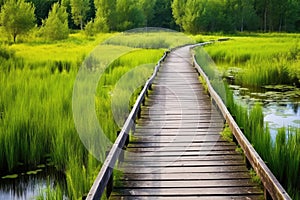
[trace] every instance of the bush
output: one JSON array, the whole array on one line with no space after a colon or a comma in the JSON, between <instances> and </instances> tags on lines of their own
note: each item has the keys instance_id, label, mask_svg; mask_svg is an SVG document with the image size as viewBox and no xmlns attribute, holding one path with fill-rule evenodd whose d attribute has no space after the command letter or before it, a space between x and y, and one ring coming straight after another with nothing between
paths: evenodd
<instances>
[{"instance_id":1,"label":"bush","mask_svg":"<svg viewBox=\"0 0 300 200\"><path fill-rule=\"evenodd\" d=\"M55 3L52 8L52 9L49 13L48 19L45 21L43 21L42 33L47 39L54 40L59 40L68 38L69 33L68 22L68 15L65 8L64 7L59 5L59 3Z\"/></svg>"},{"instance_id":2,"label":"bush","mask_svg":"<svg viewBox=\"0 0 300 200\"><path fill-rule=\"evenodd\" d=\"M0 59L2 58L8 60L10 58L14 57L15 53L14 51L10 50L5 47L0 45Z\"/></svg>"}]
</instances>

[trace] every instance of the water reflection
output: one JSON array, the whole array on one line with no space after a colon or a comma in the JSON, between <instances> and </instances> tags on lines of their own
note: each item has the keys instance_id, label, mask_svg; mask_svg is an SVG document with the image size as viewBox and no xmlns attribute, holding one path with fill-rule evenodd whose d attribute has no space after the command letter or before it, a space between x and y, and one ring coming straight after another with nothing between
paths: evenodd
<instances>
[{"instance_id":1,"label":"water reflection","mask_svg":"<svg viewBox=\"0 0 300 200\"><path fill-rule=\"evenodd\" d=\"M35 199L39 195L43 194L48 186L52 188L59 184L60 184L61 188L65 189L65 178L63 174L56 171L52 168L48 168L41 170L37 170L37 173L28 175L27 173L20 173L17 178L1 178L0 187L0 199L7 200L22 200Z\"/></svg>"},{"instance_id":2,"label":"water reflection","mask_svg":"<svg viewBox=\"0 0 300 200\"><path fill-rule=\"evenodd\" d=\"M294 92L290 90L284 92L272 91L265 89L253 91L247 88L242 88L238 86L233 85L229 87L233 90L235 100L236 100L243 105L248 107L249 110L256 103L261 103L263 106L263 110L265 117L265 122L268 123L271 132L272 138L276 138L275 137L277 133L277 129L283 127L293 127L300 128L300 106L299 89L296 88Z\"/></svg>"}]
</instances>

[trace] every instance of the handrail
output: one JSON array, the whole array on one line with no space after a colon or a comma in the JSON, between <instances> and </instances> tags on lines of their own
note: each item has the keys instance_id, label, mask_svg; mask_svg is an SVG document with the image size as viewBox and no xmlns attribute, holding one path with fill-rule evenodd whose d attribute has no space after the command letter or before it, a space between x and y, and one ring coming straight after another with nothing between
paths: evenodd
<instances>
[{"instance_id":1,"label":"handrail","mask_svg":"<svg viewBox=\"0 0 300 200\"><path fill-rule=\"evenodd\" d=\"M133 126L136 118L147 93L147 92L151 87L154 80L158 72L162 62L164 61L170 51L166 51L163 56L158 62L151 77L147 80L130 113L127 119L124 124L122 129L117 138L106 158L103 164L101 169L96 178L86 198L88 200L97 200L101 199L103 193L109 182L113 182L111 180L112 176L113 168L120 154L128 139L129 133Z\"/></svg>"},{"instance_id":2,"label":"handrail","mask_svg":"<svg viewBox=\"0 0 300 200\"><path fill-rule=\"evenodd\" d=\"M193 62L195 67L201 76L204 78L208 88L208 92L209 92L212 99L221 112L224 118L228 124L232 132L238 143L244 151L245 155L249 162L260 178L264 186L265 190L265 198L268 194L271 195L272 199L277 200L281 199L287 200L291 199L287 192L285 190L267 166L245 136L236 122L230 113L220 97L214 89L210 83L209 79L205 73L199 65L196 60L195 55L193 55ZM191 46L191 49L195 47L205 45L210 43L203 43Z\"/></svg>"}]
</instances>

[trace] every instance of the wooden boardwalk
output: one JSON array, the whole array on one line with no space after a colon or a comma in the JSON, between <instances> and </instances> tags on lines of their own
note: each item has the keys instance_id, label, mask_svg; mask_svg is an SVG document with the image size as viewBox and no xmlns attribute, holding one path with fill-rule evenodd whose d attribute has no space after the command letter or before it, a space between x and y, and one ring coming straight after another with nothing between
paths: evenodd
<instances>
[{"instance_id":1,"label":"wooden boardwalk","mask_svg":"<svg viewBox=\"0 0 300 200\"><path fill-rule=\"evenodd\" d=\"M137 122L136 130L127 148L121 166L123 175L116 180L110 199L264 199L263 192L259 185L253 183L243 157L240 153L236 152L236 144L224 141L219 134L224 128L224 120L212 105L209 97L204 91L203 86L199 83L198 74L193 66L189 47L183 47L171 52L162 66L153 84L153 90L149 95L142 109L141 116Z\"/></svg>"}]
</instances>

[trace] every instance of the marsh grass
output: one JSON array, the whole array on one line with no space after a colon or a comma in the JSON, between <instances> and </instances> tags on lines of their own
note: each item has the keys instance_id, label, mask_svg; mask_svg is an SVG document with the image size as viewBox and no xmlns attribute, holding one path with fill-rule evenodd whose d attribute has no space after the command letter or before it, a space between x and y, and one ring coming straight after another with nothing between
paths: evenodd
<instances>
[{"instance_id":1,"label":"marsh grass","mask_svg":"<svg viewBox=\"0 0 300 200\"><path fill-rule=\"evenodd\" d=\"M103 41L109 35L101 35L90 41L75 33L74 37L60 43L33 43L15 44L9 47L1 48L0 65L0 143L1 147L0 156L0 169L2 177L18 169L20 163L30 169L44 163L54 167L65 174L67 184L65 192L59 185L49 186L36 198L41 199L63 199L64 194L71 199L79 199L87 193L101 167L101 163L88 152L82 143L75 128L72 113L72 99L73 85L79 68L85 55L95 47L99 41ZM139 76L140 72L149 77L155 65L162 55L164 50L136 50L121 57L109 66L100 80L95 99L98 118L102 123L105 132L113 142L116 137L116 133L119 129L111 112L111 93L119 79L125 74L137 66L150 63L154 64L148 67L146 71L137 71L135 76ZM132 105L140 90L136 90L130 97L128 108ZM119 102L123 100L124 93L119 95Z\"/></svg>"},{"instance_id":2,"label":"marsh grass","mask_svg":"<svg viewBox=\"0 0 300 200\"><path fill-rule=\"evenodd\" d=\"M106 40L105 44L116 45L126 46L136 48L157 49L162 48L166 49L188 44L194 44L195 42L192 37L189 37L182 33L168 30L166 29L158 30L156 29L147 28L143 29L135 29L131 31L118 34L118 35L107 40Z\"/></svg>"},{"instance_id":3,"label":"marsh grass","mask_svg":"<svg viewBox=\"0 0 300 200\"><path fill-rule=\"evenodd\" d=\"M275 141L272 141L268 124L264 125L264 117L262 107L259 103L255 105L249 110L249 108L239 104L234 100L233 93L224 80L223 85L225 85L225 93L219 93L220 96L226 104L231 114L234 115L236 121L243 130L245 135L274 174L293 199L300 199L300 180L299 182L300 172L299 168L300 162L300 149L299 145L300 139L300 129L291 127L278 129L278 133ZM199 61L201 66L211 80L216 80L217 69L211 64ZM226 58L219 53L218 54L217 59L223 59L222 62L232 62L231 64L236 64L236 58L234 61L230 58ZM232 51L228 51L228 46L224 45L227 47L217 46L221 48L219 49L212 46L214 52L219 51L226 51L229 55ZM203 56L199 50L196 50L196 57L200 60ZM224 68L228 67L228 63L224 64L217 70L224 70ZM266 40L266 38L250 38L249 41L254 40ZM218 93L219 86L212 84ZM268 59L268 52L264 55L264 59ZM263 72L255 75L256 76L264 76ZM239 66L244 70L248 66ZM238 55L242 55L243 58L247 58L241 53L237 53ZM244 64L250 61L246 60L244 60ZM238 58L239 62L244 59ZM229 47L233 48L231 43ZM261 79L265 81L266 77ZM245 78L245 82L249 83ZM270 40L275 39L271 37ZM277 51L273 49L272 52Z\"/></svg>"},{"instance_id":4,"label":"marsh grass","mask_svg":"<svg viewBox=\"0 0 300 200\"><path fill-rule=\"evenodd\" d=\"M279 84L300 85L300 74L299 69L300 57L299 38L293 34L268 34L266 35L258 35L258 37L232 37L231 40L222 43L218 43L206 47L205 49L217 64L219 70L225 74L230 68L240 68L239 73L235 74L235 84L241 85L243 87L258 88L264 85L275 85Z\"/></svg>"}]
</instances>

